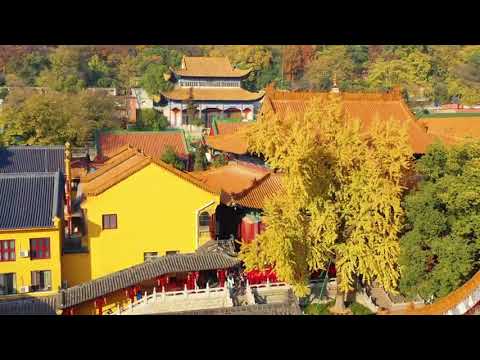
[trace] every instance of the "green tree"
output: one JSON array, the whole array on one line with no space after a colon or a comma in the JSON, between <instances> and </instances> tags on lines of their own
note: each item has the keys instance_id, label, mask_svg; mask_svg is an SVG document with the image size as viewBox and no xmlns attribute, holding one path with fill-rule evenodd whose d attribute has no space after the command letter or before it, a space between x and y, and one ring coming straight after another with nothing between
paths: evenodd
<instances>
[{"instance_id":1,"label":"green tree","mask_svg":"<svg viewBox=\"0 0 480 360\"><path fill-rule=\"evenodd\" d=\"M151 96L155 95L159 95L161 92L170 90L173 86L172 83L165 79L165 75L169 70L165 65L161 64L152 63L147 66L145 71L140 80L140 84L147 92Z\"/></svg>"},{"instance_id":2,"label":"green tree","mask_svg":"<svg viewBox=\"0 0 480 360\"><path fill-rule=\"evenodd\" d=\"M174 49L170 49L163 46L154 45L145 47L139 54L140 64L141 69L145 70L149 64L153 63L165 65L167 68L171 67L176 68L180 66L181 61L182 57L182 53Z\"/></svg>"},{"instance_id":3,"label":"green tree","mask_svg":"<svg viewBox=\"0 0 480 360\"><path fill-rule=\"evenodd\" d=\"M386 55L384 59L379 59L369 68L368 81L369 85L374 88L386 89L390 89L396 86L401 86L402 88L415 95L431 94L432 90L432 84L430 80L431 70L431 65L429 56L417 50L414 49L410 51L405 50L401 57L395 58L388 58Z\"/></svg>"},{"instance_id":4,"label":"green tree","mask_svg":"<svg viewBox=\"0 0 480 360\"><path fill-rule=\"evenodd\" d=\"M114 71L107 62L102 59L98 54L94 54L89 60L87 64L88 66L88 85L96 87L113 87L117 84L116 79L114 79Z\"/></svg>"},{"instance_id":5,"label":"green tree","mask_svg":"<svg viewBox=\"0 0 480 360\"><path fill-rule=\"evenodd\" d=\"M161 131L166 129L169 125L168 119L161 113L154 109L142 109L140 116L141 128L147 129L155 131Z\"/></svg>"},{"instance_id":6,"label":"green tree","mask_svg":"<svg viewBox=\"0 0 480 360\"><path fill-rule=\"evenodd\" d=\"M409 166L411 154L406 129L391 119L376 119L367 139L361 134L359 121L347 117L337 95L331 94L325 99L316 99L310 103L309 108L304 115L292 114L284 120L267 110L249 131L249 145L252 152L263 154L270 167L283 171L282 183L284 191L267 201L264 214L267 227L251 244L242 246L241 255L248 269L261 268L271 263L279 278L291 284L299 297L308 294L308 280L311 272L326 268L330 261L335 261L339 291L336 304L337 309L344 310L343 293L352 289L356 279L360 277L367 283L377 280L388 290L395 290L399 276L397 264L399 250L398 235L401 228L403 213L401 205L402 181Z\"/></svg>"},{"instance_id":7,"label":"green tree","mask_svg":"<svg viewBox=\"0 0 480 360\"><path fill-rule=\"evenodd\" d=\"M20 57L13 57L7 65L7 73L12 73L19 77L27 86L31 86L35 85L36 79L40 72L48 66L49 62L47 56L37 52L33 52Z\"/></svg>"},{"instance_id":8,"label":"green tree","mask_svg":"<svg viewBox=\"0 0 480 360\"><path fill-rule=\"evenodd\" d=\"M87 71L84 61L85 53L81 47L74 47L60 46L50 55L49 59L51 64L49 68L41 71L37 80L38 85L50 88L55 91L70 92L77 92L86 87L87 81Z\"/></svg>"},{"instance_id":9,"label":"green tree","mask_svg":"<svg viewBox=\"0 0 480 360\"><path fill-rule=\"evenodd\" d=\"M14 90L7 96L2 113L0 115L0 125L4 131L3 136L6 143L11 145L16 144L37 144L41 145L62 144L68 141L75 145L84 145L86 141L91 140L96 129L115 128L120 124L115 120L114 113L115 107L112 97L105 95L89 93L85 91L75 94L71 94L49 91L43 94L35 91Z\"/></svg>"},{"instance_id":10,"label":"green tree","mask_svg":"<svg viewBox=\"0 0 480 360\"><path fill-rule=\"evenodd\" d=\"M318 51L314 59L308 66L304 75L304 79L310 88L321 90L327 90L331 89L333 76L335 74L337 78L340 89L344 90L348 84L347 79L353 79L354 65L351 58L348 53L349 49L345 46L329 46Z\"/></svg>"},{"instance_id":11,"label":"green tree","mask_svg":"<svg viewBox=\"0 0 480 360\"><path fill-rule=\"evenodd\" d=\"M119 86L127 90L135 86L136 86L136 82L139 72L137 59L131 55L120 58L118 62L117 69L117 77L119 82Z\"/></svg>"},{"instance_id":12,"label":"green tree","mask_svg":"<svg viewBox=\"0 0 480 360\"><path fill-rule=\"evenodd\" d=\"M177 155L175 151L172 147L167 147L161 158L162 161L171 165L179 170L185 171L185 164Z\"/></svg>"},{"instance_id":13,"label":"green tree","mask_svg":"<svg viewBox=\"0 0 480 360\"><path fill-rule=\"evenodd\" d=\"M217 57L224 56L228 57L232 64L240 69L253 69L244 83L246 89L255 91L260 89L259 84L257 83L259 75L264 71L269 69L272 64L272 53L268 47L259 45L222 45L218 46L205 47L205 52L210 56L215 56Z\"/></svg>"},{"instance_id":14,"label":"green tree","mask_svg":"<svg viewBox=\"0 0 480 360\"><path fill-rule=\"evenodd\" d=\"M417 164L418 170L424 177L417 190L406 196L405 206L409 231L401 238L401 254L400 259L401 273L400 290L405 294L412 297L419 296L426 300L436 299L446 295L460 286L471 277L473 273L479 269L478 258L480 247L480 195L478 191L480 184L480 143L465 143L449 149L440 144L432 145L427 153Z\"/></svg>"},{"instance_id":15,"label":"green tree","mask_svg":"<svg viewBox=\"0 0 480 360\"><path fill-rule=\"evenodd\" d=\"M197 171L201 171L206 169L207 165L206 156L205 157L206 151L205 146L201 144L197 147L197 148L195 152L194 165L194 170Z\"/></svg>"}]
</instances>

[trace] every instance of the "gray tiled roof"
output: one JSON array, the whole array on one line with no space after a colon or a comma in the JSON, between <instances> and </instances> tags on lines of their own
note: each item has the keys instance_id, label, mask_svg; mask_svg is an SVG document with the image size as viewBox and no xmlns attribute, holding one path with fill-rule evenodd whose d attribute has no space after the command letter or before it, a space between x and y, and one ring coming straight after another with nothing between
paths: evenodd
<instances>
[{"instance_id":1,"label":"gray tiled roof","mask_svg":"<svg viewBox=\"0 0 480 360\"><path fill-rule=\"evenodd\" d=\"M58 171L57 173L34 173L12 174L0 174L0 230L10 229L53 227L53 216L61 216L63 209L63 179Z\"/></svg>"},{"instance_id":2,"label":"gray tiled roof","mask_svg":"<svg viewBox=\"0 0 480 360\"><path fill-rule=\"evenodd\" d=\"M0 148L0 173L16 173L39 172L54 172L59 171L64 173L64 146L11 146L13 147Z\"/></svg>"},{"instance_id":3,"label":"gray tiled roof","mask_svg":"<svg viewBox=\"0 0 480 360\"><path fill-rule=\"evenodd\" d=\"M5 301L0 302L0 315L56 315L57 301L57 296L50 296L46 297L31 297Z\"/></svg>"},{"instance_id":4,"label":"gray tiled roof","mask_svg":"<svg viewBox=\"0 0 480 360\"><path fill-rule=\"evenodd\" d=\"M79 304L134 285L146 280L170 273L219 269L233 267L240 264L240 260L229 256L220 251L213 253L204 253L180 254L161 257L108 275L61 291L60 295L61 301L60 308L67 308Z\"/></svg>"}]
</instances>

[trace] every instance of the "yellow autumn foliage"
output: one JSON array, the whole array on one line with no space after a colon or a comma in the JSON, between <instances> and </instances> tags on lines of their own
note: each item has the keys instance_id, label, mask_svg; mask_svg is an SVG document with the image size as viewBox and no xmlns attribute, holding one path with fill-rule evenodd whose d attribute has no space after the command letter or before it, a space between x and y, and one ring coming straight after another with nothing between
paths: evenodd
<instances>
[{"instance_id":1,"label":"yellow autumn foliage","mask_svg":"<svg viewBox=\"0 0 480 360\"><path fill-rule=\"evenodd\" d=\"M329 261L335 261L340 291L350 291L359 275L367 284L377 279L389 292L396 289L399 277L397 261L399 253L398 238L404 215L401 203L404 179L411 165L411 152L406 128L394 119L375 119L368 132L363 131L360 121L346 116L339 94L330 94L327 98L311 100L307 110L303 115L293 114L282 120L273 113L266 111L249 132L249 145L252 152L263 154L270 166L284 173L283 180L284 192L271 198L265 206L264 219L268 228L250 244L242 246L241 255L248 269L262 268L268 264L272 265L280 279L292 285L296 294L301 297L309 293L308 280L311 272L327 268Z\"/></svg>"}]
</instances>

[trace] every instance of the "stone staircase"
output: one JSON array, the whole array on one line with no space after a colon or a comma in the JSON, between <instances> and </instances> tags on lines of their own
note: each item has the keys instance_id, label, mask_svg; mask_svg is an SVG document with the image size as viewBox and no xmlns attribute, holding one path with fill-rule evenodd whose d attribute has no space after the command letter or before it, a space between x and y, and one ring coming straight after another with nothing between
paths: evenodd
<instances>
[{"instance_id":1,"label":"stone staircase","mask_svg":"<svg viewBox=\"0 0 480 360\"><path fill-rule=\"evenodd\" d=\"M371 297L373 301L378 307L386 309L391 309L393 305L393 303L383 288L379 287L373 287L371 290Z\"/></svg>"},{"instance_id":2,"label":"stone staircase","mask_svg":"<svg viewBox=\"0 0 480 360\"><path fill-rule=\"evenodd\" d=\"M251 290L252 295L251 299L254 299L254 304L266 304L285 303L289 301L289 291L290 287L286 286L281 286L277 287L273 286L271 287L252 287Z\"/></svg>"}]
</instances>

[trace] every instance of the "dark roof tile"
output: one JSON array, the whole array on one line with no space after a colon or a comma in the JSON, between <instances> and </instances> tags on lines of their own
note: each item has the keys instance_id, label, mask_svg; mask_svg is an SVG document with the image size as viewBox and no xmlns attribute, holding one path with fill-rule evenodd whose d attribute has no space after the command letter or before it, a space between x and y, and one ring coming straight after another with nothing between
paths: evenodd
<instances>
[{"instance_id":1,"label":"dark roof tile","mask_svg":"<svg viewBox=\"0 0 480 360\"><path fill-rule=\"evenodd\" d=\"M58 299L56 295L45 297L31 297L12 300L0 301L0 315L56 315L56 310L58 302Z\"/></svg>"},{"instance_id":2,"label":"dark roof tile","mask_svg":"<svg viewBox=\"0 0 480 360\"><path fill-rule=\"evenodd\" d=\"M14 146L0 149L0 173L17 173L40 172L53 172L60 171L64 174L64 146Z\"/></svg>"},{"instance_id":3,"label":"dark roof tile","mask_svg":"<svg viewBox=\"0 0 480 360\"><path fill-rule=\"evenodd\" d=\"M60 217L63 211L63 179L58 171L57 173L35 173L13 174L0 174L0 229L15 229L53 227L53 219L56 215Z\"/></svg>"}]
</instances>

